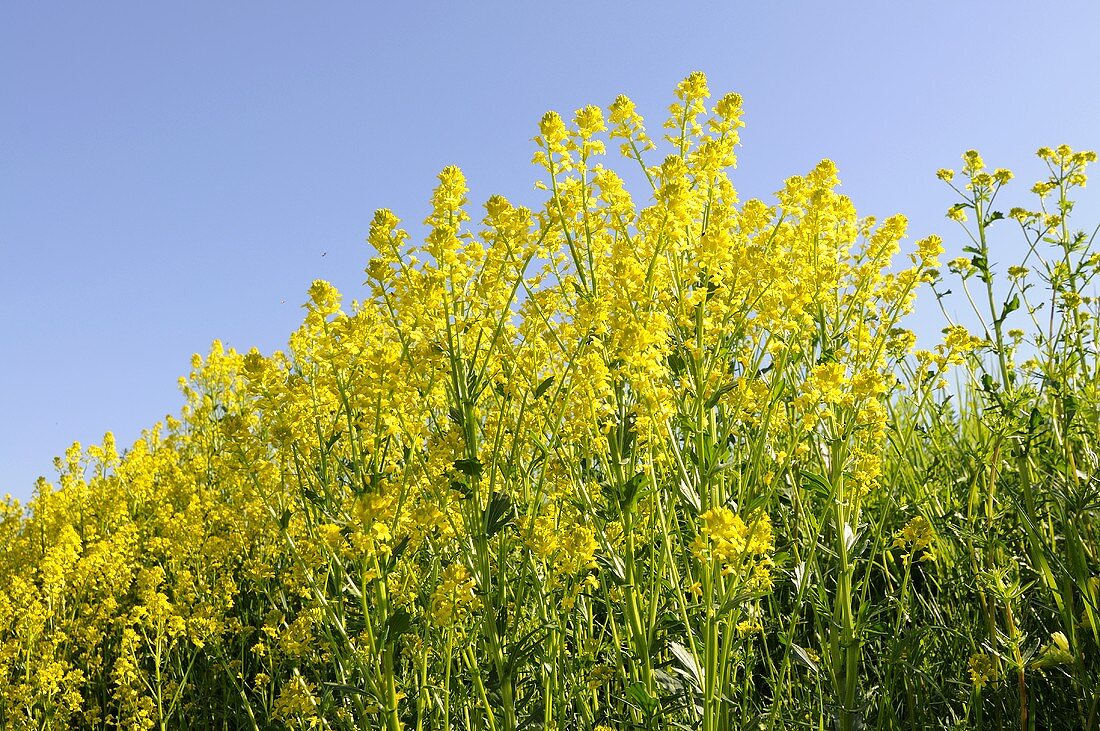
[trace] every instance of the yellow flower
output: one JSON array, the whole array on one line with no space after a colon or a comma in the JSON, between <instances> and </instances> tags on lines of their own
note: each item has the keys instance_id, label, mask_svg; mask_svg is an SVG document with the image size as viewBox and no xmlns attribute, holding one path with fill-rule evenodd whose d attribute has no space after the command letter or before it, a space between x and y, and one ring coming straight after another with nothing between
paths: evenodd
<instances>
[{"instance_id":1,"label":"yellow flower","mask_svg":"<svg viewBox=\"0 0 1100 731\"><path fill-rule=\"evenodd\" d=\"M1014 176L1010 170L1003 168L997 168L993 174L993 178L998 185L1003 185L1010 181Z\"/></svg>"},{"instance_id":2,"label":"yellow flower","mask_svg":"<svg viewBox=\"0 0 1100 731\"><path fill-rule=\"evenodd\" d=\"M1034 668L1046 668L1061 665L1065 665L1074 663L1074 657L1071 651L1068 639L1062 631L1056 631L1051 634L1051 642L1044 649L1040 657L1030 665Z\"/></svg>"},{"instance_id":3,"label":"yellow flower","mask_svg":"<svg viewBox=\"0 0 1100 731\"><path fill-rule=\"evenodd\" d=\"M968 150L963 154L964 166L964 171L972 176L981 173L985 166L984 162L979 153L975 150Z\"/></svg>"},{"instance_id":4,"label":"yellow flower","mask_svg":"<svg viewBox=\"0 0 1100 731\"><path fill-rule=\"evenodd\" d=\"M1013 207L1010 211L1009 216L1018 222L1022 225L1029 223L1038 218L1040 214L1032 212L1020 207Z\"/></svg>"},{"instance_id":5,"label":"yellow flower","mask_svg":"<svg viewBox=\"0 0 1100 731\"><path fill-rule=\"evenodd\" d=\"M307 306L312 311L323 317L335 314L340 308L340 294L331 284L323 280L315 280L309 289L310 301Z\"/></svg>"},{"instance_id":6,"label":"yellow flower","mask_svg":"<svg viewBox=\"0 0 1100 731\"><path fill-rule=\"evenodd\" d=\"M958 257L948 262L949 268L964 276L972 273L975 269L970 258L968 257Z\"/></svg>"},{"instance_id":7,"label":"yellow flower","mask_svg":"<svg viewBox=\"0 0 1100 731\"><path fill-rule=\"evenodd\" d=\"M937 352L945 358L947 362L958 365L963 363L966 355L987 345L984 339L970 334L964 325L953 325L943 330L945 337L944 342L936 347Z\"/></svg>"},{"instance_id":8,"label":"yellow flower","mask_svg":"<svg viewBox=\"0 0 1100 731\"><path fill-rule=\"evenodd\" d=\"M709 98L710 94L706 76L703 72L696 71L689 74L676 88L676 95L681 101L685 101Z\"/></svg>"},{"instance_id":9,"label":"yellow flower","mask_svg":"<svg viewBox=\"0 0 1100 731\"><path fill-rule=\"evenodd\" d=\"M723 567L723 575L740 575L752 590L767 590L771 583L771 563L767 556L774 548L771 522L767 515L762 513L753 514L748 525L728 508L716 507L704 512L700 517L703 526L691 545L693 554L703 562L716 561Z\"/></svg>"},{"instance_id":10,"label":"yellow flower","mask_svg":"<svg viewBox=\"0 0 1100 731\"><path fill-rule=\"evenodd\" d=\"M603 117L602 111L598 106L590 105L576 111L574 122L582 138L587 139L606 129Z\"/></svg>"},{"instance_id":11,"label":"yellow flower","mask_svg":"<svg viewBox=\"0 0 1100 731\"><path fill-rule=\"evenodd\" d=\"M757 633L763 633L764 627L759 621L754 619L755 620L743 620L739 622L736 627L737 631L742 637Z\"/></svg>"},{"instance_id":12,"label":"yellow flower","mask_svg":"<svg viewBox=\"0 0 1100 731\"><path fill-rule=\"evenodd\" d=\"M472 608L476 601L474 591L475 583L465 567L456 562L449 565L443 571L438 585L433 593L431 603L431 618L437 625L445 627L453 625L460 621Z\"/></svg>"},{"instance_id":13,"label":"yellow flower","mask_svg":"<svg viewBox=\"0 0 1100 731\"><path fill-rule=\"evenodd\" d=\"M826 403L834 404L839 402L844 396L844 387L848 382L844 365L839 363L823 363L814 367L807 384L808 391Z\"/></svg>"},{"instance_id":14,"label":"yellow flower","mask_svg":"<svg viewBox=\"0 0 1100 731\"><path fill-rule=\"evenodd\" d=\"M917 246L918 254L924 266L934 268L939 266L938 256L943 253L944 249L942 239L936 235L932 235L918 241Z\"/></svg>"},{"instance_id":15,"label":"yellow flower","mask_svg":"<svg viewBox=\"0 0 1100 731\"><path fill-rule=\"evenodd\" d=\"M964 206L960 204L956 204L949 208L946 215L949 218L960 223L963 223L967 221L967 217Z\"/></svg>"},{"instance_id":16,"label":"yellow flower","mask_svg":"<svg viewBox=\"0 0 1100 731\"><path fill-rule=\"evenodd\" d=\"M560 114L554 111L547 111L539 122L541 141L549 150L556 152L564 150L564 143L568 136L568 131Z\"/></svg>"},{"instance_id":17,"label":"yellow flower","mask_svg":"<svg viewBox=\"0 0 1100 731\"><path fill-rule=\"evenodd\" d=\"M1044 197L1057 188L1057 184L1055 182L1047 180L1049 181L1042 181L1036 182L1032 187L1030 191L1042 197Z\"/></svg>"},{"instance_id":18,"label":"yellow flower","mask_svg":"<svg viewBox=\"0 0 1100 731\"><path fill-rule=\"evenodd\" d=\"M739 120L743 110L743 99L741 95L736 93L729 93L722 97L714 106L714 111L720 116L728 120Z\"/></svg>"},{"instance_id":19,"label":"yellow flower","mask_svg":"<svg viewBox=\"0 0 1100 731\"><path fill-rule=\"evenodd\" d=\"M911 555L923 550L922 560L935 560L934 544L935 534L929 521L922 514L913 518L900 530L895 535L894 546L908 551Z\"/></svg>"},{"instance_id":20,"label":"yellow flower","mask_svg":"<svg viewBox=\"0 0 1100 731\"><path fill-rule=\"evenodd\" d=\"M591 670L588 677L588 686L590 690L596 690L606 685L616 677L617 671L612 667L604 665L598 665Z\"/></svg>"},{"instance_id":21,"label":"yellow flower","mask_svg":"<svg viewBox=\"0 0 1100 731\"><path fill-rule=\"evenodd\" d=\"M991 656L983 652L972 654L969 660L969 670L972 681L977 689L981 690L985 685L999 681L1001 676L995 659Z\"/></svg>"}]
</instances>

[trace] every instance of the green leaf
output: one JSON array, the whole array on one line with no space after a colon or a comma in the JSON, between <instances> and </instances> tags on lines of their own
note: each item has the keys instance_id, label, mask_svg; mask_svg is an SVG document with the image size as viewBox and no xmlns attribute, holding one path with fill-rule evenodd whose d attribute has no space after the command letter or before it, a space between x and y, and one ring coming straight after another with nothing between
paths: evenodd
<instances>
[{"instance_id":1,"label":"green leaf","mask_svg":"<svg viewBox=\"0 0 1100 731\"><path fill-rule=\"evenodd\" d=\"M515 515L512 499L502 493L494 492L486 509L484 517L484 521L487 537L491 538L502 530L508 523L512 521Z\"/></svg>"},{"instance_id":2,"label":"green leaf","mask_svg":"<svg viewBox=\"0 0 1100 731\"><path fill-rule=\"evenodd\" d=\"M804 486L808 483L808 485L815 493L822 497L828 497L833 494L833 490L828 481L824 476L809 471L803 470L801 474Z\"/></svg>"},{"instance_id":3,"label":"green leaf","mask_svg":"<svg viewBox=\"0 0 1100 731\"><path fill-rule=\"evenodd\" d=\"M731 383L723 386L716 391L707 401L705 407L708 410L715 407L722 396L736 388L735 384Z\"/></svg>"},{"instance_id":4,"label":"green leaf","mask_svg":"<svg viewBox=\"0 0 1100 731\"><path fill-rule=\"evenodd\" d=\"M555 379L555 376L550 376L539 384L534 393L534 398L537 400L543 396L553 383Z\"/></svg>"},{"instance_id":5,"label":"green leaf","mask_svg":"<svg viewBox=\"0 0 1100 731\"><path fill-rule=\"evenodd\" d=\"M464 415L461 409L457 407L451 407L448 412L448 415L451 421L457 426L462 427L464 424Z\"/></svg>"},{"instance_id":6,"label":"green leaf","mask_svg":"<svg viewBox=\"0 0 1100 731\"><path fill-rule=\"evenodd\" d=\"M667 358L667 363L670 370L674 376L678 376L685 371L686 365L682 355L677 351L672 351Z\"/></svg>"},{"instance_id":7,"label":"green leaf","mask_svg":"<svg viewBox=\"0 0 1100 731\"><path fill-rule=\"evenodd\" d=\"M476 459L459 459L454 462L454 468L471 478L479 478L482 472L482 463Z\"/></svg>"},{"instance_id":8,"label":"green leaf","mask_svg":"<svg viewBox=\"0 0 1100 731\"><path fill-rule=\"evenodd\" d=\"M1063 398L1063 408L1065 415L1065 423L1068 425L1072 423L1077 410L1077 398L1071 393L1066 393Z\"/></svg>"},{"instance_id":9,"label":"green leaf","mask_svg":"<svg viewBox=\"0 0 1100 731\"><path fill-rule=\"evenodd\" d=\"M370 691L345 684L329 682L324 682L325 686L335 691L340 691L345 693L349 693L367 696L372 695Z\"/></svg>"},{"instance_id":10,"label":"green leaf","mask_svg":"<svg viewBox=\"0 0 1100 731\"><path fill-rule=\"evenodd\" d=\"M392 548L385 564L385 569L388 573L394 569L398 561L405 551L409 543L409 537L405 536Z\"/></svg>"},{"instance_id":11,"label":"green leaf","mask_svg":"<svg viewBox=\"0 0 1100 731\"><path fill-rule=\"evenodd\" d=\"M601 551L596 553L595 558L601 569L601 573L607 575L616 586L625 586L625 564L622 558L612 551Z\"/></svg>"},{"instance_id":12,"label":"green leaf","mask_svg":"<svg viewBox=\"0 0 1100 731\"><path fill-rule=\"evenodd\" d=\"M1029 432L1036 433L1042 422L1042 417L1037 407L1033 407L1030 412L1028 425L1029 429Z\"/></svg>"},{"instance_id":13,"label":"green leaf","mask_svg":"<svg viewBox=\"0 0 1100 731\"><path fill-rule=\"evenodd\" d=\"M810 669L813 673L819 673L820 671L819 667L809 654L807 650L796 644L792 644L791 646L794 651L797 659Z\"/></svg>"},{"instance_id":14,"label":"green leaf","mask_svg":"<svg viewBox=\"0 0 1100 731\"><path fill-rule=\"evenodd\" d=\"M625 508L634 505L642 493L642 489L645 484L646 476L644 472L639 472L624 483L620 499L621 506Z\"/></svg>"},{"instance_id":15,"label":"green leaf","mask_svg":"<svg viewBox=\"0 0 1100 731\"><path fill-rule=\"evenodd\" d=\"M643 684L639 683L635 683L628 687L626 691L627 697L643 710L647 715L651 714L656 708L658 702L657 698L650 695Z\"/></svg>"},{"instance_id":16,"label":"green leaf","mask_svg":"<svg viewBox=\"0 0 1100 731\"><path fill-rule=\"evenodd\" d=\"M690 508L692 515L698 515L701 511L701 499L697 490L692 485L681 479L678 484L678 492L682 500L683 505Z\"/></svg>"},{"instance_id":17,"label":"green leaf","mask_svg":"<svg viewBox=\"0 0 1100 731\"><path fill-rule=\"evenodd\" d=\"M694 657L682 644L674 641L669 646L672 655L682 669L688 673L694 682L697 688L701 688L703 684L702 674Z\"/></svg>"},{"instance_id":18,"label":"green leaf","mask_svg":"<svg viewBox=\"0 0 1100 731\"><path fill-rule=\"evenodd\" d=\"M385 639L397 646L400 636L409 632L412 628L412 615L408 612L402 609L397 609L390 616L386 624L384 635Z\"/></svg>"},{"instance_id":19,"label":"green leaf","mask_svg":"<svg viewBox=\"0 0 1100 731\"><path fill-rule=\"evenodd\" d=\"M518 669L531 665L544 650L543 643L546 633L555 626L547 624L539 624L520 638L508 644L505 670L506 674L514 674ZM507 625L500 625L498 618L498 624L501 628L503 635Z\"/></svg>"}]
</instances>

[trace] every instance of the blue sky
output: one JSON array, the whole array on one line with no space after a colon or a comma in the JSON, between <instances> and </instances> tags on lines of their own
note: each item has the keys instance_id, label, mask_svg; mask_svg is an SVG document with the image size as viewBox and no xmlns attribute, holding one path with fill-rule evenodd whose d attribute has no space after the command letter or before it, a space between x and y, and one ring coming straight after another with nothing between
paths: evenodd
<instances>
[{"instance_id":1,"label":"blue sky","mask_svg":"<svg viewBox=\"0 0 1100 731\"><path fill-rule=\"evenodd\" d=\"M7 3L0 11L0 311L5 333L0 373L0 491L26 499L38 474L52 476L52 459L74 441L93 442L112 429L123 445L181 405L176 380L215 337L238 349L280 349L300 319L310 280L328 278L351 298L359 296L369 250L364 241L373 209L386 206L411 222L423 219L436 172L449 163L465 169L477 204L493 193L533 202L532 138L542 112L611 102L619 92L630 95L656 130L678 80L695 68L707 72L713 92L739 91L747 102L737 182L744 197L767 195L826 156L839 164L844 188L863 215L908 214L913 238L939 231L956 252L962 235L942 215L953 199L933 172L956 164L963 150L977 146L990 164L1017 170L1014 199L1022 202L1041 169L1031 153L1042 144L1100 148L1100 2L704 2L696 4L556 1L552 3L136 3ZM914 324L924 335L943 326L928 299ZM1008 236L1003 251L1012 260L1016 238Z\"/></svg>"}]
</instances>

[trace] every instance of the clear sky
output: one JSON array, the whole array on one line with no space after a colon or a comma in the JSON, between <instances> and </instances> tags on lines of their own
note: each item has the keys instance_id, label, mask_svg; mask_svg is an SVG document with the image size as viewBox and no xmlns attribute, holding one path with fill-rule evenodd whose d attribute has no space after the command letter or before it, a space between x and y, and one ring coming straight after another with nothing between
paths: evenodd
<instances>
[{"instance_id":1,"label":"clear sky","mask_svg":"<svg viewBox=\"0 0 1100 731\"><path fill-rule=\"evenodd\" d=\"M385 205L410 222L422 220L438 169L458 163L471 181L473 203L500 192L519 202L533 200L532 137L541 114L631 96L656 130L678 80L696 68L709 74L712 92L744 94L747 124L736 178L743 197L768 195L825 156L838 162L845 191L864 215L908 214L913 238L940 231L956 254L962 233L942 217L952 195L933 175L970 147L979 147L989 165L1015 169L1020 203L1041 169L1032 152L1042 145L1100 148L1100 2L1084 1L760 2L380 2L376 3L62 2L6 3L0 11L0 311L5 335L0 368L0 491L26 499L40 473L52 477L52 459L74 441L95 442L112 429L123 445L182 404L175 381L215 337L242 350L281 348L299 321L310 280L328 278L351 298L361 296L371 211ZM942 324L928 299L917 329L935 334Z\"/></svg>"}]
</instances>

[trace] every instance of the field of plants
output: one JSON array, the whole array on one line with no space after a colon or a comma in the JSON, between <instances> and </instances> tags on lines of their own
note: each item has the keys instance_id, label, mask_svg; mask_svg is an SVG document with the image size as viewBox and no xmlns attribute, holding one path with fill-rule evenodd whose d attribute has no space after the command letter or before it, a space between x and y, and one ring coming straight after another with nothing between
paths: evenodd
<instances>
[{"instance_id":1,"label":"field of plants","mask_svg":"<svg viewBox=\"0 0 1100 731\"><path fill-rule=\"evenodd\" d=\"M389 209L374 213L363 300L346 305L328 282L313 283L303 322L283 353L233 352L216 343L182 380L183 410L122 451L109 434L99 446L73 446L27 506L0 504L0 727L7 729L647 729L1100 729L1100 320L1096 229L1077 229L1070 216L1095 153L1040 148L1049 174L1025 194L972 150L938 178L956 192L947 224L966 255L941 264L943 245L935 236L907 244L905 217L859 217L830 160L784 182L774 201L740 200L730 180L743 108L738 94L712 99L702 73L681 82L660 133L648 132L630 99L541 118L535 142L543 204L531 210L494 195L475 211L457 167L440 172L423 243L414 243ZM902 321L915 307L944 319L942 343L922 351ZM998 243L1014 237L1026 258L1005 262ZM948 301L974 310L965 325L947 320Z\"/></svg>"}]
</instances>

